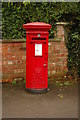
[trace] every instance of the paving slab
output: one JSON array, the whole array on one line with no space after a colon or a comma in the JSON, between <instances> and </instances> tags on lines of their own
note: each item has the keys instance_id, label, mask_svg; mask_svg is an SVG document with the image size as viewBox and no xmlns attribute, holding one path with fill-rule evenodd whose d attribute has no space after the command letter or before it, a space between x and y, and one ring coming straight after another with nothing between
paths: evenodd
<instances>
[{"instance_id":1,"label":"paving slab","mask_svg":"<svg viewBox=\"0 0 80 120\"><path fill-rule=\"evenodd\" d=\"M50 83L49 85L49 89L50 89L47 93L43 94L30 94L25 91L25 84L23 83L18 83L14 85L10 83L5 83L7 84L3 84L2 89L2 117L5 118L78 118L78 86L76 85L69 86L63 87L53 85L55 84Z\"/></svg>"}]
</instances>

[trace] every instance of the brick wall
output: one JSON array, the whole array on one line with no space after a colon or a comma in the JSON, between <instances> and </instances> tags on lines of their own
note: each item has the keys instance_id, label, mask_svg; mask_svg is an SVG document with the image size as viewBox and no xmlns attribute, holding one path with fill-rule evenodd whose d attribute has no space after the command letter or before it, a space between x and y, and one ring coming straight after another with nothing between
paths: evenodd
<instances>
[{"instance_id":1,"label":"brick wall","mask_svg":"<svg viewBox=\"0 0 80 120\"><path fill-rule=\"evenodd\" d=\"M48 56L48 69L49 71L48 72L50 76L51 76L57 73L63 73L67 72L67 50L63 42L50 42L49 46L48 49L49 47Z\"/></svg>"},{"instance_id":2,"label":"brick wall","mask_svg":"<svg viewBox=\"0 0 80 120\"><path fill-rule=\"evenodd\" d=\"M7 42L2 43L2 73L3 71L2 77L3 81L11 81L15 78L20 77L24 77L22 78L26 79L26 50L24 49L26 46L25 42L14 42L16 41L12 42L7 41Z\"/></svg>"},{"instance_id":3,"label":"brick wall","mask_svg":"<svg viewBox=\"0 0 80 120\"><path fill-rule=\"evenodd\" d=\"M52 41L49 43L48 52L48 70L49 76L50 76L54 77L60 73L60 74L64 75L68 70L67 65L68 51L66 47L65 38L64 25L66 25L66 23L60 22L58 22L57 25L57 31L55 33L55 38L49 41Z\"/></svg>"},{"instance_id":4,"label":"brick wall","mask_svg":"<svg viewBox=\"0 0 80 120\"><path fill-rule=\"evenodd\" d=\"M5 82L11 82L13 79L22 78L26 79L26 42L22 40L16 41L18 40L11 40L13 41L9 40L11 41L7 40L8 41L4 40L2 43L2 81ZM48 70L49 76L56 75L56 73L62 73L67 71L67 56L68 52L66 48L64 40L65 40L64 37L65 33L64 35L64 23L57 23L57 33L56 31L55 37L54 39L50 39L50 42L48 44L49 48L48 46ZM1 42L0 44L1 46Z\"/></svg>"}]
</instances>

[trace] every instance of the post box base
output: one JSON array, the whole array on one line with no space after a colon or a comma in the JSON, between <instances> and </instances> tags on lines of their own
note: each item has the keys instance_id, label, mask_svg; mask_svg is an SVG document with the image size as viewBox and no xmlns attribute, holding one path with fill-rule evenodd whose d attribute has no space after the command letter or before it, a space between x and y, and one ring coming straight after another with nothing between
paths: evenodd
<instances>
[{"instance_id":1,"label":"post box base","mask_svg":"<svg viewBox=\"0 0 80 120\"><path fill-rule=\"evenodd\" d=\"M31 93L39 94L44 93L48 92L47 91L47 89L32 89L26 88L26 92Z\"/></svg>"}]
</instances>

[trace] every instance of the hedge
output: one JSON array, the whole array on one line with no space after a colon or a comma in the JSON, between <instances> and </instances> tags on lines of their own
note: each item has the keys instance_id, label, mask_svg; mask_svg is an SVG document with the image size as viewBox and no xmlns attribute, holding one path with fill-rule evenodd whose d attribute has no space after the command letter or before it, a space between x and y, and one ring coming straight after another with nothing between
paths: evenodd
<instances>
[{"instance_id":1,"label":"hedge","mask_svg":"<svg viewBox=\"0 0 80 120\"><path fill-rule=\"evenodd\" d=\"M80 1L79 3L71 2L36 2L3 2L2 5L2 35L3 39L15 39L24 38L25 36L25 32L22 27L23 24L26 23L38 21L43 22L50 23L52 26L51 30L48 32L50 32L49 37L52 38L54 37L54 35L56 28L56 22L60 22L61 21L65 22L65 21L70 23L69 29L71 30L68 32L68 36L66 40L66 44L68 49L69 54L68 55L68 66L69 70L72 70L74 67L79 75L80 73L80 69L79 65L80 61L79 55L80 45L80 38L79 34L80 30Z\"/></svg>"}]
</instances>

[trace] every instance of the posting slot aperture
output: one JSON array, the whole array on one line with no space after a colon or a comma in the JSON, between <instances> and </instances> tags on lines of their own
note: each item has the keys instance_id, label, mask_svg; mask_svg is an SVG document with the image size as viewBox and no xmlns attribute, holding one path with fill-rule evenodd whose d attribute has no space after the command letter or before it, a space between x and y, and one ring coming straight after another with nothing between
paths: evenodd
<instances>
[{"instance_id":1,"label":"posting slot aperture","mask_svg":"<svg viewBox=\"0 0 80 120\"><path fill-rule=\"evenodd\" d=\"M32 40L46 40L46 38L32 38Z\"/></svg>"}]
</instances>

